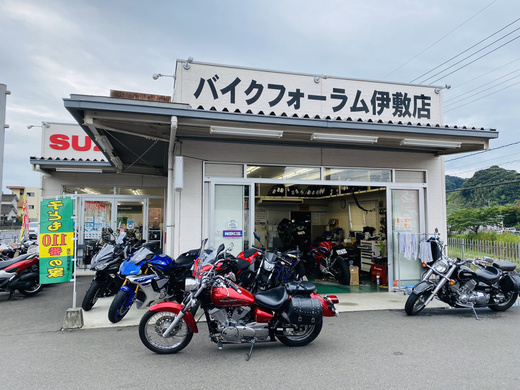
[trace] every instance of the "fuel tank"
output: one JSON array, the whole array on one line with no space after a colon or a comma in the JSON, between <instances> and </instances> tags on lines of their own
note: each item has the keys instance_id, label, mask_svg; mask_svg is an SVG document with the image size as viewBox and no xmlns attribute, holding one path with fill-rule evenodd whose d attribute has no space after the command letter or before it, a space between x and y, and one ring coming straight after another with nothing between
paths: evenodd
<instances>
[{"instance_id":1,"label":"fuel tank","mask_svg":"<svg viewBox=\"0 0 520 390\"><path fill-rule=\"evenodd\" d=\"M251 306L254 304L255 300L254 296L248 291L238 286L237 287L240 293L229 287L220 286L211 289L211 300L214 305L218 307L230 307Z\"/></svg>"}]
</instances>

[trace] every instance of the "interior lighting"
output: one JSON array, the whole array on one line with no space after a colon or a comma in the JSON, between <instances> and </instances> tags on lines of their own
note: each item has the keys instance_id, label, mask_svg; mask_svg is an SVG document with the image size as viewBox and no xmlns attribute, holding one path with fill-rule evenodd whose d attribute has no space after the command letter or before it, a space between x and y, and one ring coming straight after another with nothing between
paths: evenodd
<instances>
[{"instance_id":1,"label":"interior lighting","mask_svg":"<svg viewBox=\"0 0 520 390\"><path fill-rule=\"evenodd\" d=\"M400 143L400 145L407 146L420 146L429 147L436 148L434 147L443 148L460 148L462 144L461 142L453 141L432 140L420 139L408 139L404 138Z\"/></svg>"},{"instance_id":2,"label":"interior lighting","mask_svg":"<svg viewBox=\"0 0 520 390\"><path fill-rule=\"evenodd\" d=\"M379 137L359 135L337 134L313 133L309 139L319 141L331 141L349 143L366 143L373 144L377 142Z\"/></svg>"},{"instance_id":3,"label":"interior lighting","mask_svg":"<svg viewBox=\"0 0 520 390\"><path fill-rule=\"evenodd\" d=\"M72 168L63 167L59 168L56 168L56 171L59 172L64 172L83 173L102 173L102 169L100 168Z\"/></svg>"},{"instance_id":4,"label":"interior lighting","mask_svg":"<svg viewBox=\"0 0 520 390\"><path fill-rule=\"evenodd\" d=\"M210 126L210 134L223 135L228 135L245 136L267 138L281 138L283 135L283 131L275 130L264 130L256 129L240 128L224 127L214 126Z\"/></svg>"}]
</instances>

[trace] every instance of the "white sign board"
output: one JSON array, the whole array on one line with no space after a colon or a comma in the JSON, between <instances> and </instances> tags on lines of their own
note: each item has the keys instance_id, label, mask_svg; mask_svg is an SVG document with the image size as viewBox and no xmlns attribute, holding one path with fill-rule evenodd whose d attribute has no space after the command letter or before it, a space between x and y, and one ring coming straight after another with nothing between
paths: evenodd
<instances>
[{"instance_id":1,"label":"white sign board","mask_svg":"<svg viewBox=\"0 0 520 390\"><path fill-rule=\"evenodd\" d=\"M315 116L356 120L360 119L376 121L430 124L442 124L442 95L435 93L435 87L429 86L389 83L276 72L208 64L190 63L188 69L184 68L185 63L178 61L176 70L174 102L190 104L194 108L201 106L207 110L213 107L219 112L225 108L232 112L237 109L244 113L250 110L254 114L260 113L292 116L296 113L300 118L307 114L311 119Z\"/></svg>"},{"instance_id":2,"label":"white sign board","mask_svg":"<svg viewBox=\"0 0 520 390\"><path fill-rule=\"evenodd\" d=\"M47 158L76 159L106 161L105 157L91 139L79 125L75 124L54 123L48 122L49 127L42 126L42 157Z\"/></svg>"}]
</instances>

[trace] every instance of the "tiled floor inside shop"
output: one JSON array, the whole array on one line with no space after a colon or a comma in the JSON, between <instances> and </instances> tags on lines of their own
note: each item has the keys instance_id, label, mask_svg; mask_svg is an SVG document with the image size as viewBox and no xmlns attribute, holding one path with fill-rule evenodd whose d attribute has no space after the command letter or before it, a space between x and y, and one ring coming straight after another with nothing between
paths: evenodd
<instances>
[{"instance_id":1,"label":"tiled floor inside shop","mask_svg":"<svg viewBox=\"0 0 520 390\"><path fill-rule=\"evenodd\" d=\"M316 286L319 294L329 294L350 293L373 292L388 292L388 285L380 285L378 286L376 282L370 280L370 276L362 276L360 279L359 285L354 286L346 285L341 285L334 281L326 281L318 279L313 280L313 282Z\"/></svg>"}]
</instances>

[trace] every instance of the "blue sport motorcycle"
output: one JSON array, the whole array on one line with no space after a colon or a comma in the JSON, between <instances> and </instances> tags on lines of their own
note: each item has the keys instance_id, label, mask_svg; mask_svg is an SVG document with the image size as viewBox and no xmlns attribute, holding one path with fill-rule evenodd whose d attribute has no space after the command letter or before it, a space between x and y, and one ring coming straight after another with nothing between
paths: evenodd
<instances>
[{"instance_id":1,"label":"blue sport motorcycle","mask_svg":"<svg viewBox=\"0 0 520 390\"><path fill-rule=\"evenodd\" d=\"M145 244L121 264L119 273L125 280L119 292L115 295L108 312L108 318L112 323L116 323L123 319L135 301L137 309L146 308L153 304L174 299L181 302L185 291L185 278L191 275L191 269L199 253L198 249L189 251L179 256L175 261L170 257L164 254L160 254L160 241L152 241Z\"/></svg>"}]
</instances>

